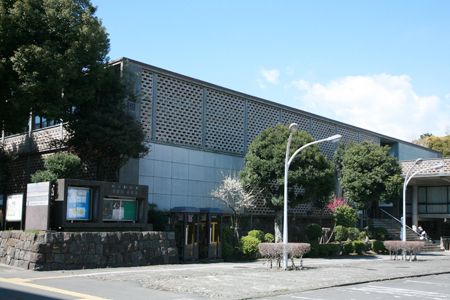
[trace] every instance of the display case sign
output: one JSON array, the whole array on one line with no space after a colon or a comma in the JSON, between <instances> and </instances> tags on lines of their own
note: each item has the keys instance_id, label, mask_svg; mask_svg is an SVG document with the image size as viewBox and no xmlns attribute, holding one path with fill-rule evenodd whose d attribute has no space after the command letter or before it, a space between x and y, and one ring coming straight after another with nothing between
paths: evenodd
<instances>
[{"instance_id":1,"label":"display case sign","mask_svg":"<svg viewBox=\"0 0 450 300\"><path fill-rule=\"evenodd\" d=\"M67 207L66 220L90 220L91 196L91 189L82 187L68 187L67 196Z\"/></svg>"},{"instance_id":2,"label":"display case sign","mask_svg":"<svg viewBox=\"0 0 450 300\"><path fill-rule=\"evenodd\" d=\"M6 217L6 221L13 222L19 222L22 220L23 200L23 194L12 194L14 195L9 195L7 198Z\"/></svg>"},{"instance_id":3,"label":"display case sign","mask_svg":"<svg viewBox=\"0 0 450 300\"><path fill-rule=\"evenodd\" d=\"M103 217L103 221L136 221L137 217L137 204L136 200L132 199L104 198Z\"/></svg>"}]
</instances>

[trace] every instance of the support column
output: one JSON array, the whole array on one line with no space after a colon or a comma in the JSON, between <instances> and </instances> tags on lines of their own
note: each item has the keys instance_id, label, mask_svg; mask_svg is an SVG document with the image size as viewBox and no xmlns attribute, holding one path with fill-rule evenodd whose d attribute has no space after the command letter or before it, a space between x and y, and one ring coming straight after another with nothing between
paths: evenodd
<instances>
[{"instance_id":1,"label":"support column","mask_svg":"<svg viewBox=\"0 0 450 300\"><path fill-rule=\"evenodd\" d=\"M412 187L412 212L411 210L412 218L412 225L418 226L418 186L414 185Z\"/></svg>"}]
</instances>

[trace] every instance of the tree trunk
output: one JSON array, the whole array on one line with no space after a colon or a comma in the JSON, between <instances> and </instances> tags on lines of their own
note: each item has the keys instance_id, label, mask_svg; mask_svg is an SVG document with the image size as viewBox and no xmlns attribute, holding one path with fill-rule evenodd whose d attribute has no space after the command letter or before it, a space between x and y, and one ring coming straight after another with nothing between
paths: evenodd
<instances>
[{"instance_id":1,"label":"tree trunk","mask_svg":"<svg viewBox=\"0 0 450 300\"><path fill-rule=\"evenodd\" d=\"M275 242L278 243L279 243L283 241L282 233L283 219L283 210L279 210L281 211L276 211L274 220L274 224Z\"/></svg>"}]
</instances>

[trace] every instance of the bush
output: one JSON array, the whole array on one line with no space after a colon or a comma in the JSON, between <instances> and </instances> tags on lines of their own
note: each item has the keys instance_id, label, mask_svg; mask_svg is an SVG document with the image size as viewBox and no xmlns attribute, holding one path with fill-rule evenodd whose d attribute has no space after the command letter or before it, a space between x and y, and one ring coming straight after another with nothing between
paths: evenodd
<instances>
[{"instance_id":1,"label":"bush","mask_svg":"<svg viewBox=\"0 0 450 300\"><path fill-rule=\"evenodd\" d=\"M358 239L364 241L366 240L367 234L365 231L361 231L359 234Z\"/></svg>"},{"instance_id":2,"label":"bush","mask_svg":"<svg viewBox=\"0 0 450 300\"><path fill-rule=\"evenodd\" d=\"M360 255L364 252L366 246L364 242L359 240L356 240L352 242L352 244L354 252L355 252Z\"/></svg>"},{"instance_id":3,"label":"bush","mask_svg":"<svg viewBox=\"0 0 450 300\"><path fill-rule=\"evenodd\" d=\"M153 230L158 231L165 231L166 229L166 224L168 224L168 215L166 212L157 209L157 205L153 203L150 203L148 207L148 223L151 223L153 226Z\"/></svg>"},{"instance_id":4,"label":"bush","mask_svg":"<svg viewBox=\"0 0 450 300\"><path fill-rule=\"evenodd\" d=\"M382 241L374 240L371 244L372 250L377 253L382 254L387 252L387 249L385 247L383 242Z\"/></svg>"},{"instance_id":5,"label":"bush","mask_svg":"<svg viewBox=\"0 0 450 300\"><path fill-rule=\"evenodd\" d=\"M339 225L335 227L335 240L338 241L345 241L347 238L347 228L341 225Z\"/></svg>"},{"instance_id":6,"label":"bush","mask_svg":"<svg viewBox=\"0 0 450 300\"><path fill-rule=\"evenodd\" d=\"M247 233L247 236L255 237L256 238L261 242L263 242L265 239L265 235L263 231L259 230L252 230Z\"/></svg>"},{"instance_id":7,"label":"bush","mask_svg":"<svg viewBox=\"0 0 450 300\"><path fill-rule=\"evenodd\" d=\"M354 250L353 243L351 241L348 241L344 242L342 251L344 255L345 254L349 254L354 252Z\"/></svg>"},{"instance_id":8,"label":"bush","mask_svg":"<svg viewBox=\"0 0 450 300\"><path fill-rule=\"evenodd\" d=\"M264 242L268 243L272 243L276 240L275 239L274 235L270 233L266 233L264 236Z\"/></svg>"},{"instance_id":9,"label":"bush","mask_svg":"<svg viewBox=\"0 0 450 300\"><path fill-rule=\"evenodd\" d=\"M322 229L320 225L313 223L306 225L305 232L307 237L310 242L317 242L318 240L322 235Z\"/></svg>"},{"instance_id":10,"label":"bush","mask_svg":"<svg viewBox=\"0 0 450 300\"><path fill-rule=\"evenodd\" d=\"M246 258L255 259L258 252L258 246L261 242L257 237L251 236L247 235L247 236L242 237L240 241L240 248L242 253Z\"/></svg>"},{"instance_id":11,"label":"bush","mask_svg":"<svg viewBox=\"0 0 450 300\"><path fill-rule=\"evenodd\" d=\"M375 227L377 228L372 228L369 232L369 238L372 239L383 241L387 239L388 237L388 233L386 229L381 227Z\"/></svg>"},{"instance_id":12,"label":"bush","mask_svg":"<svg viewBox=\"0 0 450 300\"><path fill-rule=\"evenodd\" d=\"M338 244L319 244L318 247L318 256L321 257L327 257L339 255L340 251L340 245Z\"/></svg>"},{"instance_id":13,"label":"bush","mask_svg":"<svg viewBox=\"0 0 450 300\"><path fill-rule=\"evenodd\" d=\"M81 161L79 157L73 154L61 152L60 153L56 153L45 158L44 164L45 170L41 170L34 173L31 177L31 181L34 183L46 181L54 181L59 178L72 178L77 176L80 169Z\"/></svg>"},{"instance_id":14,"label":"bush","mask_svg":"<svg viewBox=\"0 0 450 300\"><path fill-rule=\"evenodd\" d=\"M280 243L260 243L258 246L260 257L266 258L270 263L270 268L272 268L274 259L278 264L278 266L281 266L281 261L283 254L284 247L286 247L286 253L288 254L288 258L291 259L292 267L295 267L293 258L300 258L301 262L300 263L300 268L302 268L302 259L305 254L309 252L311 248L310 244L304 243L289 243L285 246L284 244Z\"/></svg>"},{"instance_id":15,"label":"bush","mask_svg":"<svg viewBox=\"0 0 450 300\"><path fill-rule=\"evenodd\" d=\"M351 207L347 205L346 205L336 208L335 215L336 225L341 225L345 227L354 227L357 221L357 215L356 210Z\"/></svg>"},{"instance_id":16,"label":"bush","mask_svg":"<svg viewBox=\"0 0 450 300\"><path fill-rule=\"evenodd\" d=\"M358 228L352 227L348 228L347 229L347 238L351 240L352 241L357 240L359 236L360 232Z\"/></svg>"}]
</instances>

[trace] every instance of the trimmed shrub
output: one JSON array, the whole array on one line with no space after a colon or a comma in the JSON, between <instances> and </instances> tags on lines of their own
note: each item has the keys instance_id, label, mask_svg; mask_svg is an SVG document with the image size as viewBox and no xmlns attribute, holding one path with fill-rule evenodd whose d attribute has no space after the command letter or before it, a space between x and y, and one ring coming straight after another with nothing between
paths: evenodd
<instances>
[{"instance_id":1,"label":"trimmed shrub","mask_svg":"<svg viewBox=\"0 0 450 300\"><path fill-rule=\"evenodd\" d=\"M347 240L347 228L341 225L339 225L335 227L335 240L338 241L343 241Z\"/></svg>"},{"instance_id":2,"label":"trimmed shrub","mask_svg":"<svg viewBox=\"0 0 450 300\"><path fill-rule=\"evenodd\" d=\"M61 152L50 155L45 159L44 164L45 170L40 170L31 175L31 181L34 183L46 181L54 181L59 178L72 178L77 176L80 169L81 161L79 157L73 154Z\"/></svg>"},{"instance_id":3,"label":"trimmed shrub","mask_svg":"<svg viewBox=\"0 0 450 300\"><path fill-rule=\"evenodd\" d=\"M327 257L339 255L340 251L340 245L338 244L319 244L318 247L318 256L321 257Z\"/></svg>"},{"instance_id":4,"label":"trimmed shrub","mask_svg":"<svg viewBox=\"0 0 450 300\"><path fill-rule=\"evenodd\" d=\"M264 236L264 242L268 243L272 243L276 240L275 239L274 235L270 233L266 233Z\"/></svg>"},{"instance_id":5,"label":"trimmed shrub","mask_svg":"<svg viewBox=\"0 0 450 300\"><path fill-rule=\"evenodd\" d=\"M242 253L246 258L255 259L257 254L258 254L258 246L261 242L257 237L251 236L247 235L247 236L242 237L240 241L240 248Z\"/></svg>"},{"instance_id":6,"label":"trimmed shrub","mask_svg":"<svg viewBox=\"0 0 450 300\"><path fill-rule=\"evenodd\" d=\"M318 240L322 235L322 228L320 225L313 223L306 225L305 232L307 237L310 242L317 242Z\"/></svg>"},{"instance_id":7,"label":"trimmed shrub","mask_svg":"<svg viewBox=\"0 0 450 300\"><path fill-rule=\"evenodd\" d=\"M364 252L365 248L366 247L364 242L359 240L356 240L352 242L352 244L354 252L355 252L360 255Z\"/></svg>"},{"instance_id":8,"label":"trimmed shrub","mask_svg":"<svg viewBox=\"0 0 450 300\"><path fill-rule=\"evenodd\" d=\"M265 235L263 231L262 230L258 230L254 229L256 230L252 230L247 233L247 236L255 237L256 238L261 242L263 242L265 239Z\"/></svg>"},{"instance_id":9,"label":"trimmed shrub","mask_svg":"<svg viewBox=\"0 0 450 300\"><path fill-rule=\"evenodd\" d=\"M383 241L373 240L371 244L372 246L372 250L377 253L382 254L387 252L387 249L385 247Z\"/></svg>"},{"instance_id":10,"label":"trimmed shrub","mask_svg":"<svg viewBox=\"0 0 450 300\"><path fill-rule=\"evenodd\" d=\"M272 268L274 259L276 261L278 266L281 267L281 262L283 255L284 247L286 247L286 251L288 256L290 260L291 258L292 268L298 268L294 264L294 258L300 258L300 270L302 267L302 259L305 254L311 249L310 244L304 243L289 243L285 246L284 244L280 243L260 243L258 246L260 257L266 258L270 263L270 268Z\"/></svg>"},{"instance_id":11,"label":"trimmed shrub","mask_svg":"<svg viewBox=\"0 0 450 300\"><path fill-rule=\"evenodd\" d=\"M343 243L342 253L345 254L349 254L354 252L354 250L353 243L351 241L347 241Z\"/></svg>"},{"instance_id":12,"label":"trimmed shrub","mask_svg":"<svg viewBox=\"0 0 450 300\"><path fill-rule=\"evenodd\" d=\"M345 227L354 227L357 221L357 215L356 210L351 207L347 205L344 205L337 208L336 207L335 215L336 225L341 225Z\"/></svg>"},{"instance_id":13,"label":"trimmed shrub","mask_svg":"<svg viewBox=\"0 0 450 300\"><path fill-rule=\"evenodd\" d=\"M357 240L359 236L360 232L358 228L352 227L348 228L347 229L347 238L351 240L352 241Z\"/></svg>"}]
</instances>

